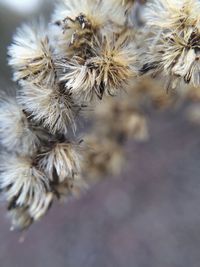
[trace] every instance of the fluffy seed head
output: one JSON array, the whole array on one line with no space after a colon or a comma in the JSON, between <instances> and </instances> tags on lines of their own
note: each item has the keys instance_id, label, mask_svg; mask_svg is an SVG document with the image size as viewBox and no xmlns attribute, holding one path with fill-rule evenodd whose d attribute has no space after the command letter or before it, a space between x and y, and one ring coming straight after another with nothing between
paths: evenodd
<instances>
[{"instance_id":1,"label":"fluffy seed head","mask_svg":"<svg viewBox=\"0 0 200 267\"><path fill-rule=\"evenodd\" d=\"M142 141L147 139L148 135L147 124L145 116L138 110L136 105L134 105L134 101L132 100L132 96L128 94L129 95L120 95L120 97L108 98L98 105L94 113L94 116L97 122L95 126L95 131L99 134L108 138L112 140L117 140L117 142L123 142L129 138L132 138L136 140Z\"/></svg>"},{"instance_id":2,"label":"fluffy seed head","mask_svg":"<svg viewBox=\"0 0 200 267\"><path fill-rule=\"evenodd\" d=\"M46 27L45 27L43 22L40 21L40 23L34 25L30 25L24 24L17 32L13 39L13 43L8 49L9 61L9 65L13 67L14 73L14 81L27 81L32 83L43 84L52 84L55 79L55 72L53 60L52 55L52 49L50 45Z\"/></svg>"},{"instance_id":3,"label":"fluffy seed head","mask_svg":"<svg viewBox=\"0 0 200 267\"><path fill-rule=\"evenodd\" d=\"M19 207L11 207L9 210L8 214L11 220L12 226L11 225L11 230L15 230L15 229L19 230L23 230L27 228L35 221L39 220L48 210L53 200L53 194L49 192L41 196L41 198L32 205L30 206L26 206L26 205Z\"/></svg>"},{"instance_id":4,"label":"fluffy seed head","mask_svg":"<svg viewBox=\"0 0 200 267\"><path fill-rule=\"evenodd\" d=\"M58 143L54 144L52 148L45 152L40 154L39 157L39 163L40 169L42 169L46 174L49 178L49 179L55 183L61 183L65 181L66 180L72 179L77 176L80 172L80 166L81 156L80 145L79 143L71 142L65 142L63 143Z\"/></svg>"},{"instance_id":5,"label":"fluffy seed head","mask_svg":"<svg viewBox=\"0 0 200 267\"><path fill-rule=\"evenodd\" d=\"M30 215L26 208L24 207L19 207L21 208L17 208L10 210L8 214L12 224L11 229L12 230L16 230L14 229L21 230L28 228L31 224L32 224L33 220Z\"/></svg>"},{"instance_id":6,"label":"fluffy seed head","mask_svg":"<svg viewBox=\"0 0 200 267\"><path fill-rule=\"evenodd\" d=\"M120 29L117 29L124 25L125 19L123 9L118 5L112 3L108 1L106 2L99 0L63 0L63 2L57 6L56 10L53 17L53 21L60 26L62 31L57 35L57 40L60 50L64 52L69 56L69 44L74 48L72 49L77 50L84 47L87 42L91 42L94 34L98 34L105 31L105 29L112 32Z\"/></svg>"},{"instance_id":7,"label":"fluffy seed head","mask_svg":"<svg viewBox=\"0 0 200 267\"><path fill-rule=\"evenodd\" d=\"M174 1L170 0L165 1L161 0L154 0L147 5L147 11L146 15L147 19L147 24L151 27L146 27L150 32L151 38L147 41L148 47L148 52L144 53L145 54L143 67L141 71L144 73L151 71L155 75L161 74L163 77L167 77L166 86L168 88L175 88L181 85L187 84L191 84L195 86L198 86L200 82L199 76L200 64L199 66L200 44L200 17L199 19L200 3L196 0L183 0L185 1L178 0Z\"/></svg>"},{"instance_id":8,"label":"fluffy seed head","mask_svg":"<svg viewBox=\"0 0 200 267\"><path fill-rule=\"evenodd\" d=\"M0 167L1 172L0 181L0 187L4 194L6 200L9 204L8 209L11 210L17 208L26 207L31 217L35 219L39 218L42 210L46 207L46 202L49 202L46 196L50 190L49 182L45 175L34 166L32 159L26 157L22 157L12 156L5 155Z\"/></svg>"},{"instance_id":9,"label":"fluffy seed head","mask_svg":"<svg viewBox=\"0 0 200 267\"><path fill-rule=\"evenodd\" d=\"M13 151L18 152L21 154L32 154L37 148L39 144L39 140L35 132L31 128L30 124L28 121L26 116L19 105L16 102L14 98L8 98L5 100L1 99L0 104L0 136L1 144L9 151Z\"/></svg>"},{"instance_id":10,"label":"fluffy seed head","mask_svg":"<svg viewBox=\"0 0 200 267\"><path fill-rule=\"evenodd\" d=\"M114 175L118 174L121 170L124 157L123 151L122 147L115 142L106 138L100 138L96 135L91 135L86 136L85 141L88 147L89 148L85 151L83 164L82 167L83 174L85 175L86 179L90 181L90 182L94 182L96 178L96 180L103 178L107 175Z\"/></svg>"},{"instance_id":11,"label":"fluffy seed head","mask_svg":"<svg viewBox=\"0 0 200 267\"><path fill-rule=\"evenodd\" d=\"M160 74L168 78L169 83L165 85L170 88L175 88L181 84L190 84L197 87L200 83L199 72L200 74L200 31L194 30L191 27L190 29L186 29L180 34L176 33L170 34L161 34L159 41L153 50L149 51L146 55L144 61L148 63L143 64L142 73L149 71L156 75Z\"/></svg>"},{"instance_id":12,"label":"fluffy seed head","mask_svg":"<svg viewBox=\"0 0 200 267\"><path fill-rule=\"evenodd\" d=\"M70 93L69 90L63 90L57 86L51 87L45 87L34 85L27 85L25 88L21 88L18 98L19 103L23 106L27 113L31 115L35 121L41 123L45 127L53 134L60 132L64 134L71 128L75 131L76 130L76 126L74 121L74 117L76 113L77 106L75 106Z\"/></svg>"},{"instance_id":13,"label":"fluffy seed head","mask_svg":"<svg viewBox=\"0 0 200 267\"><path fill-rule=\"evenodd\" d=\"M86 60L81 59L76 57L72 60L61 61L57 64L60 69L64 70L64 73L60 75L62 76L60 81L65 82L65 86L71 90L74 95L87 101L93 99L95 95L101 99L104 94L109 95L115 95L120 89L124 89L127 85L132 77L136 75L136 72L134 66L136 58L134 52L134 48L129 38L126 34L122 34L119 38L115 35L109 36L100 40L96 39L96 46L91 48L93 55Z\"/></svg>"},{"instance_id":14,"label":"fluffy seed head","mask_svg":"<svg viewBox=\"0 0 200 267\"><path fill-rule=\"evenodd\" d=\"M147 21L147 24L163 30L167 29L168 30L180 30L185 27L198 25L200 21L199 14L200 9L200 5L198 0L154 0L147 3L147 7L145 12L145 16Z\"/></svg>"},{"instance_id":15,"label":"fluffy seed head","mask_svg":"<svg viewBox=\"0 0 200 267\"><path fill-rule=\"evenodd\" d=\"M51 206L51 205L53 201L54 196L52 192L46 192L46 193L41 195L39 200L38 198L37 201L33 202L31 206L29 208L29 213L32 218L36 221L40 219L40 218L44 216Z\"/></svg>"}]
</instances>

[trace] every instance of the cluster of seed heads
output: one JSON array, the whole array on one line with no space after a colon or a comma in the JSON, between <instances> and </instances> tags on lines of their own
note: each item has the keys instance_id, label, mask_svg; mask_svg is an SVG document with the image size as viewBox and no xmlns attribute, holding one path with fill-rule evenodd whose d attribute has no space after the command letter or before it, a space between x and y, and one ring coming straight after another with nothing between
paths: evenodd
<instances>
[{"instance_id":1,"label":"cluster of seed heads","mask_svg":"<svg viewBox=\"0 0 200 267\"><path fill-rule=\"evenodd\" d=\"M128 100L113 98L124 91L129 92L135 82L143 79L144 75L163 78L168 89L191 85L200 86L200 3L196 0L151 0L147 1L121 0L61 0L56 6L50 23L46 24L43 19L31 24L24 24L18 29L8 50L9 63L13 71L13 78L18 84L16 97L8 96L2 94L0 102L0 131L1 145L5 148L1 158L0 171L0 188L8 206L13 228L23 229L46 214L53 201L62 197L73 195L86 187L86 176L105 175L114 165L118 165L122 157L120 146L128 136L133 136L139 139L147 137L146 122L144 116L137 109L136 98L132 91ZM96 124L93 134L87 136L85 141L77 137L77 122L83 118L84 111L98 105L104 108L89 111L97 118L101 125ZM139 19L137 7L139 3L144 5ZM88 144L95 149L88 153ZM101 141L97 136L102 136Z\"/></svg>"}]
</instances>

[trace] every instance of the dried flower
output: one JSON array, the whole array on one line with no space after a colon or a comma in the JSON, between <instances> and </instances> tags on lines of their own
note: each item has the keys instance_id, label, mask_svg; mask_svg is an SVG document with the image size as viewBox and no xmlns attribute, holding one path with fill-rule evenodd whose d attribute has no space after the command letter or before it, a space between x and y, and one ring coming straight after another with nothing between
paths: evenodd
<instances>
[{"instance_id":1,"label":"dried flower","mask_svg":"<svg viewBox=\"0 0 200 267\"><path fill-rule=\"evenodd\" d=\"M57 6L53 16L53 21L61 28L61 32L58 33L56 40L58 44L58 52L64 53L67 56L74 55L74 53L78 52L82 54L85 46L93 40L93 36L97 34L97 35L108 31L112 32L117 31L119 27L123 26L125 19L123 9L117 5L107 1L106 3L100 0L63 0L62 3ZM71 46L71 49L68 48Z\"/></svg>"},{"instance_id":2,"label":"dried flower","mask_svg":"<svg viewBox=\"0 0 200 267\"><path fill-rule=\"evenodd\" d=\"M37 85L32 85L28 84L25 88L21 88L18 98L19 103L23 106L26 112L32 116L34 120L46 127L50 132L54 134L58 132L65 134L71 128L74 132L76 129L76 125L74 119L75 114L76 116L76 110L81 107L75 105L69 90L63 90L57 86L51 87L45 87Z\"/></svg>"},{"instance_id":3,"label":"dried flower","mask_svg":"<svg viewBox=\"0 0 200 267\"><path fill-rule=\"evenodd\" d=\"M20 157L16 156L8 157L4 155L6 159L1 164L0 168L1 172L0 181L0 187L4 194L6 201L9 203L8 208L10 210L21 208L21 210L25 208L32 219L35 220L39 219L48 209L48 208L51 203L53 195L50 192L50 187L48 179L42 172L35 167L32 159L27 157Z\"/></svg>"},{"instance_id":4,"label":"dried flower","mask_svg":"<svg viewBox=\"0 0 200 267\"><path fill-rule=\"evenodd\" d=\"M65 87L70 89L74 96L87 101L93 99L96 94L101 100L104 94L115 95L119 90L124 89L130 81L136 74L136 70L134 66L136 59L134 52L134 48L131 37L125 33L119 36L115 35L109 36L102 39L96 39L96 45L91 47L91 49L93 56L85 60L78 57L75 57L71 60L58 61L57 65L64 71L61 77L61 81L65 83Z\"/></svg>"},{"instance_id":5,"label":"dried flower","mask_svg":"<svg viewBox=\"0 0 200 267\"><path fill-rule=\"evenodd\" d=\"M3 155L0 167L0 188L5 199L8 203L8 209L12 222L13 228L24 229L43 216L48 210L53 200L73 196L79 196L81 192L87 188L87 182L91 182L97 177L118 173L121 169L124 156L123 151L123 144L130 136L139 139L143 139L147 136L146 121L135 102L135 96L131 94L131 98L109 98L106 102L101 101L103 111L93 111L95 122L92 128L94 134L89 134L86 138L87 149L82 150L82 142L73 141L76 133L76 122L83 108L90 107L99 100L108 96L115 96L120 92L132 88L131 83L138 73L137 63L140 58L138 54L141 49L141 44L136 37L140 35L133 27L130 17L135 1L131 0L106 1L102 0L62 0L60 4L56 5L52 23L47 28L41 19L38 24L30 25L25 24L19 28L12 44L8 49L9 65L13 68L14 80L19 82L20 87L16 93L16 101L12 98L3 99L0 104L0 136L2 144L9 154ZM191 51L197 52L196 42L193 40ZM193 63L188 63L189 66L183 68L186 75ZM178 61L177 66L182 65L182 61L189 57L185 56ZM162 68L162 63L158 63L156 67ZM159 58L156 54L151 60ZM192 52L188 55L192 56Z\"/></svg>"},{"instance_id":6,"label":"dried flower","mask_svg":"<svg viewBox=\"0 0 200 267\"><path fill-rule=\"evenodd\" d=\"M137 140L146 140L148 136L147 124L145 116L140 112L134 104L130 95L124 95L119 97L106 99L104 102L98 105L94 113L95 119L96 119L95 130L98 134L105 136L111 140L116 140L117 143L123 142L130 138Z\"/></svg>"},{"instance_id":7,"label":"dried flower","mask_svg":"<svg viewBox=\"0 0 200 267\"><path fill-rule=\"evenodd\" d=\"M8 49L9 61L9 65L13 67L14 73L14 81L27 81L32 83L43 84L52 84L55 79L55 73L53 59L53 51L49 41L48 32L43 22L41 20L40 23L35 24L31 25L25 24L19 29L14 37L14 41L12 45Z\"/></svg>"},{"instance_id":8,"label":"dried flower","mask_svg":"<svg viewBox=\"0 0 200 267\"><path fill-rule=\"evenodd\" d=\"M200 66L199 56L200 36L199 19L197 10L200 10L200 5L198 1L194 0L174 1L170 0L166 1L159 0L149 4L147 11L148 24L152 27L152 35L148 42L150 48L143 58L144 64L141 70L142 74L151 71L154 76L159 75L167 79L166 88L176 88L180 85L189 84L196 86L200 84L199 74Z\"/></svg>"},{"instance_id":9,"label":"dried flower","mask_svg":"<svg viewBox=\"0 0 200 267\"><path fill-rule=\"evenodd\" d=\"M40 169L42 169L46 174L49 178L50 180L56 183L61 183L67 180L75 178L80 172L80 165L81 157L80 146L80 142L72 142L68 141L68 142L54 144L51 148L44 152L39 155L39 163Z\"/></svg>"},{"instance_id":10,"label":"dried flower","mask_svg":"<svg viewBox=\"0 0 200 267\"><path fill-rule=\"evenodd\" d=\"M154 0L147 3L147 7L145 13L146 21L149 26L154 27L153 31L157 29L159 31L178 31L183 30L187 27L197 27L200 21L199 15L200 7L198 0Z\"/></svg>"},{"instance_id":11,"label":"dried flower","mask_svg":"<svg viewBox=\"0 0 200 267\"><path fill-rule=\"evenodd\" d=\"M17 104L15 99L10 97L10 98L0 100L0 136L1 144L9 151L15 151L25 155L30 154L35 152L40 142L36 132L32 129L31 125L21 107Z\"/></svg>"},{"instance_id":12,"label":"dried flower","mask_svg":"<svg viewBox=\"0 0 200 267\"><path fill-rule=\"evenodd\" d=\"M85 137L85 142L89 148L85 151L84 158L82 169L83 173L86 177L88 181L93 182L110 174L113 175L119 174L121 170L122 164L123 164L124 156L122 147L114 141L111 140L106 138L100 138L96 135L91 134Z\"/></svg>"}]
</instances>

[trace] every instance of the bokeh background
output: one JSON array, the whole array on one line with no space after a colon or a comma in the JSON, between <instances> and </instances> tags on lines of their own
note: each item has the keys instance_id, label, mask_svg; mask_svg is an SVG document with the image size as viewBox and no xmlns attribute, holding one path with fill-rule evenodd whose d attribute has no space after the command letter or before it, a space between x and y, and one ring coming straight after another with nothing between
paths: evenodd
<instances>
[{"instance_id":1,"label":"bokeh background","mask_svg":"<svg viewBox=\"0 0 200 267\"><path fill-rule=\"evenodd\" d=\"M179 107L174 110L158 112L148 109L150 138L147 142L141 143L130 141L126 146L127 159L121 174L117 177L107 177L92 188L80 200L74 200L62 205L55 204L45 218L31 227L27 232L21 233L8 231L10 227L9 220L5 217L6 211L4 205L0 206L0 267L127 267L200 267L200 261L200 156L200 127L192 124L187 120L184 114L184 107ZM53 6L53 1L29 0L0 0L0 86L3 91L15 86L11 81L11 70L7 67L6 50L8 45L11 41L16 28L22 21L26 21L43 13L48 18Z\"/></svg>"}]
</instances>

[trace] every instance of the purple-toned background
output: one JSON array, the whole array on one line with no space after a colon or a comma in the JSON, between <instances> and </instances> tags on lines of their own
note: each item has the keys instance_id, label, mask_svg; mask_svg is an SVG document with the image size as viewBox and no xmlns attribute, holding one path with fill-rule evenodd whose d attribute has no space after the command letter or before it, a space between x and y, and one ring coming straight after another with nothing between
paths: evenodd
<instances>
[{"instance_id":1,"label":"purple-toned background","mask_svg":"<svg viewBox=\"0 0 200 267\"><path fill-rule=\"evenodd\" d=\"M150 125L150 132L152 136L149 142L145 144L138 144L130 143L127 147L128 161L120 177L110 178L99 184L89 191L82 199L60 206L55 205L48 215L39 223L35 224L27 233L22 234L9 232L9 224L4 217L4 209L1 210L0 229L0 262L2 267L45 267L59 267L63 266L72 267L93 266L124 267L199 267L200 259L199 249L200 243L200 195L199 166L200 156L199 149L200 143L199 139L200 130L187 123L180 114L152 114L152 119Z\"/></svg>"},{"instance_id":2,"label":"purple-toned background","mask_svg":"<svg viewBox=\"0 0 200 267\"><path fill-rule=\"evenodd\" d=\"M127 162L123 169L122 174L118 177L109 177L94 187L79 200L75 200L67 204L55 205L41 222L37 223L26 233L9 232L9 222L5 216L5 212L3 204L0 210L0 267L124 267L200 267L200 261L200 156L200 128L188 123L184 116L184 109L175 111L158 113L150 111L149 118L150 138L148 142L141 144L131 142L127 144ZM4 91L4 84L9 84L9 76L5 66L5 49L11 38L14 29L21 19L0 8L0 35L1 55L0 74L2 87Z\"/></svg>"}]
</instances>

